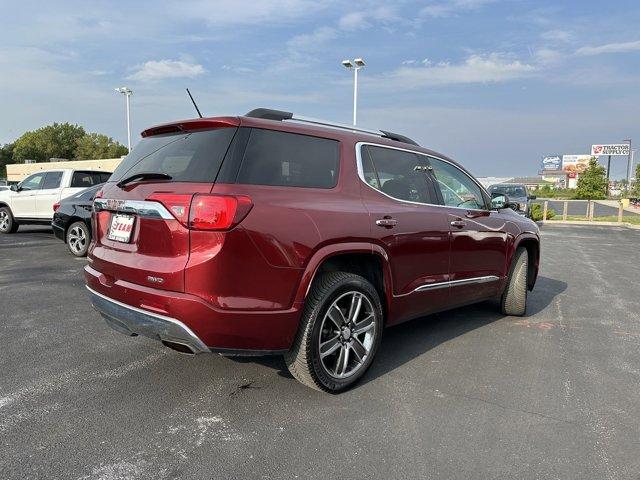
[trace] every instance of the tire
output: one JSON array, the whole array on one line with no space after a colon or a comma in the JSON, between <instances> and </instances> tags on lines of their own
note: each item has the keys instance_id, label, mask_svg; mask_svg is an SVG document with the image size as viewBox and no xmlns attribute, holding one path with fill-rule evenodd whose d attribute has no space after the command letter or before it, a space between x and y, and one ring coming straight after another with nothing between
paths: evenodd
<instances>
[{"instance_id":1,"label":"tire","mask_svg":"<svg viewBox=\"0 0 640 480\"><path fill-rule=\"evenodd\" d=\"M77 257L83 257L87 255L87 253L91 239L91 233L83 221L79 221L70 225L68 229L67 228L66 239L67 247L72 254Z\"/></svg>"},{"instance_id":2,"label":"tire","mask_svg":"<svg viewBox=\"0 0 640 480\"><path fill-rule=\"evenodd\" d=\"M5 234L14 233L18 230L19 224L15 220L9 207L2 207L0 210L0 233Z\"/></svg>"},{"instance_id":3,"label":"tire","mask_svg":"<svg viewBox=\"0 0 640 480\"><path fill-rule=\"evenodd\" d=\"M501 310L503 314L513 316L523 316L526 312L526 306L528 290L527 284L528 268L528 251L524 248L518 248L513 258L508 279L507 285L501 299Z\"/></svg>"},{"instance_id":4,"label":"tire","mask_svg":"<svg viewBox=\"0 0 640 480\"><path fill-rule=\"evenodd\" d=\"M298 333L292 347L285 355L285 361L290 372L298 381L311 388L332 393L337 393L345 390L355 384L365 373L370 366L380 344L383 326L383 310L379 295L371 283L361 276L344 272L329 272L321 275L315 279L306 300ZM322 357L321 347L324 351Z\"/></svg>"}]
</instances>

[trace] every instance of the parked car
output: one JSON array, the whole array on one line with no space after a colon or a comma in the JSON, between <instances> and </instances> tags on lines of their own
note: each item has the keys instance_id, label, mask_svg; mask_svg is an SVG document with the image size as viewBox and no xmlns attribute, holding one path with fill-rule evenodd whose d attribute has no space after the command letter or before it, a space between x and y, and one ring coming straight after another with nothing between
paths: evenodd
<instances>
[{"instance_id":1,"label":"parked car","mask_svg":"<svg viewBox=\"0 0 640 480\"><path fill-rule=\"evenodd\" d=\"M98 185L88 188L62 200L53 206L54 214L51 225L52 225L55 236L66 243L70 252L74 255L80 257L86 256L91 239L91 217L93 201L96 194L104 184L98 184Z\"/></svg>"},{"instance_id":2,"label":"parked car","mask_svg":"<svg viewBox=\"0 0 640 480\"><path fill-rule=\"evenodd\" d=\"M488 189L491 194L498 194L507 195L510 200L513 209L519 214L529 218L531 217L531 201L536 199L536 195L530 195L526 186L522 184L510 183L493 184Z\"/></svg>"},{"instance_id":3,"label":"parked car","mask_svg":"<svg viewBox=\"0 0 640 480\"><path fill-rule=\"evenodd\" d=\"M183 353L215 352L232 355L283 354L293 376L310 387L331 392L343 391L361 378L375 357L384 328L431 313L490 299L498 299L504 315L524 315L528 290L534 289L539 265L539 232L535 223L512 212L504 195L491 196L468 171L450 158L420 146L402 135L298 118L287 112L256 108L243 117L202 118L157 126L144 131L142 140L116 170L94 201L93 237L84 273L90 300L111 327L128 335L145 335Z\"/></svg>"},{"instance_id":4,"label":"parked car","mask_svg":"<svg viewBox=\"0 0 640 480\"><path fill-rule=\"evenodd\" d=\"M112 173L101 171L78 170L68 169L59 169L38 172L30 175L18 184L10 186L10 190L0 192L0 233L13 233L17 231L20 225L31 224L50 225L53 217L53 205L63 199L89 187L106 181Z\"/></svg>"}]
</instances>

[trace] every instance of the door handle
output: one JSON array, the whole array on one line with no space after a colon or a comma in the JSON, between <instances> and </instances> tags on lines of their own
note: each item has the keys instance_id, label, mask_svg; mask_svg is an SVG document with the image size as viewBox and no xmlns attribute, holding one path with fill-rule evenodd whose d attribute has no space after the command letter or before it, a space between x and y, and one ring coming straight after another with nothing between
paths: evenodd
<instances>
[{"instance_id":1,"label":"door handle","mask_svg":"<svg viewBox=\"0 0 640 480\"><path fill-rule=\"evenodd\" d=\"M466 226L466 222L462 220L453 220L455 221L451 221L450 224L451 226L459 228L464 228L462 227Z\"/></svg>"},{"instance_id":2,"label":"door handle","mask_svg":"<svg viewBox=\"0 0 640 480\"><path fill-rule=\"evenodd\" d=\"M382 219L378 219L375 221L376 225L381 227L388 228L392 228L397 225L397 220L394 219L389 217L386 217Z\"/></svg>"}]
</instances>

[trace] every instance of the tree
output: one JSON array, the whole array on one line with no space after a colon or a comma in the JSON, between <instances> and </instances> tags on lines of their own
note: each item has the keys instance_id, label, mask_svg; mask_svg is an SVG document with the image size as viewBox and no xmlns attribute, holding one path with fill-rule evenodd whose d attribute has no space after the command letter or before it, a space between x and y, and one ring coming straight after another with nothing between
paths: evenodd
<instances>
[{"instance_id":1,"label":"tree","mask_svg":"<svg viewBox=\"0 0 640 480\"><path fill-rule=\"evenodd\" d=\"M11 164L15 162L13 152L14 148L14 144L10 143L0 146L0 178L6 178L6 165Z\"/></svg>"},{"instance_id":2,"label":"tree","mask_svg":"<svg viewBox=\"0 0 640 480\"><path fill-rule=\"evenodd\" d=\"M124 146L106 135L95 133L89 133L78 139L73 159L94 159L117 158L127 154L129 150Z\"/></svg>"},{"instance_id":3,"label":"tree","mask_svg":"<svg viewBox=\"0 0 640 480\"><path fill-rule=\"evenodd\" d=\"M607 186L606 171L604 167L599 165L596 158L592 157L586 170L579 175L577 186L574 198L579 199L605 199L606 197Z\"/></svg>"},{"instance_id":4,"label":"tree","mask_svg":"<svg viewBox=\"0 0 640 480\"><path fill-rule=\"evenodd\" d=\"M80 126L67 123L55 124L46 126L36 130L27 132L15 141L15 146L13 154L13 158L17 161L23 161L26 159L32 159L38 161L46 161L50 158L58 158L73 159L77 145L78 140L86 135L85 130Z\"/></svg>"},{"instance_id":5,"label":"tree","mask_svg":"<svg viewBox=\"0 0 640 480\"><path fill-rule=\"evenodd\" d=\"M640 163L636 165L635 178L635 185L634 190L633 192L635 196L640 197Z\"/></svg>"}]
</instances>

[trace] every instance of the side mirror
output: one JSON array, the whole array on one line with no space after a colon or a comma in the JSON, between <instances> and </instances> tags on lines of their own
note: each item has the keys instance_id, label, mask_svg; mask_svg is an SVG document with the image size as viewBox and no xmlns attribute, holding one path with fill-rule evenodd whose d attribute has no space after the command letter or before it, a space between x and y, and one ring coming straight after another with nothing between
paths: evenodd
<instances>
[{"instance_id":1,"label":"side mirror","mask_svg":"<svg viewBox=\"0 0 640 480\"><path fill-rule=\"evenodd\" d=\"M17 184L13 184L10 186L10 190L16 192L18 192L20 190L18 185Z\"/></svg>"},{"instance_id":2,"label":"side mirror","mask_svg":"<svg viewBox=\"0 0 640 480\"><path fill-rule=\"evenodd\" d=\"M537 196L535 195L529 195L528 198L530 200L536 200L537 198Z\"/></svg>"},{"instance_id":3,"label":"side mirror","mask_svg":"<svg viewBox=\"0 0 640 480\"><path fill-rule=\"evenodd\" d=\"M492 193L491 197L491 203L492 209L498 210L510 207L509 206L509 197L505 194L499 193L495 192L497 193Z\"/></svg>"}]
</instances>

